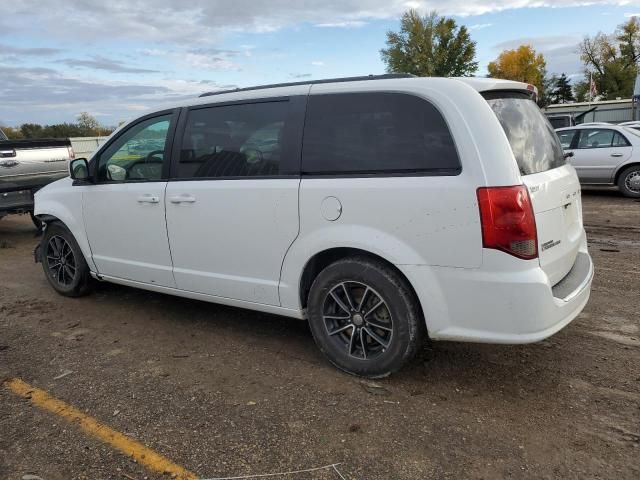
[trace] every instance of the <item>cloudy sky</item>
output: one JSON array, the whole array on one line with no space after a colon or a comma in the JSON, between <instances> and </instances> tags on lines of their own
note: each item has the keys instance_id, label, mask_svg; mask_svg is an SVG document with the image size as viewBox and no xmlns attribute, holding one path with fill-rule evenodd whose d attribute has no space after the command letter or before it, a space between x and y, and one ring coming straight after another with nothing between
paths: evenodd
<instances>
[{"instance_id":1,"label":"cloudy sky","mask_svg":"<svg viewBox=\"0 0 640 480\"><path fill-rule=\"evenodd\" d=\"M398 28L398 18L407 8L435 9L468 26L477 45L482 76L488 64L501 50L528 43L546 55L550 72L580 75L581 66L575 50L583 35L614 31L616 26L640 11L640 0L398 0L108 0L59 0L50 6L41 0L14 0L3 3L0 19L0 125L17 125L24 122L49 123L73 121L79 112L88 111L108 126L141 114L151 106L221 88L332 77L384 73L378 50L384 47L386 30Z\"/></svg>"}]
</instances>

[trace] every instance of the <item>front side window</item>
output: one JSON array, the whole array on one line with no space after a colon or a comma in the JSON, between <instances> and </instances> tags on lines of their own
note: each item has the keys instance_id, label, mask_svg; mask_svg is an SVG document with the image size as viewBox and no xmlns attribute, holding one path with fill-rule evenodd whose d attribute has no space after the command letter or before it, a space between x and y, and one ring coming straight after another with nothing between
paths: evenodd
<instances>
[{"instance_id":1,"label":"front side window","mask_svg":"<svg viewBox=\"0 0 640 480\"><path fill-rule=\"evenodd\" d=\"M166 141L171 121L171 115L166 115L145 120L128 129L100 154L98 165L98 181L119 182L158 181L162 179L162 172L165 154Z\"/></svg>"},{"instance_id":2,"label":"front side window","mask_svg":"<svg viewBox=\"0 0 640 480\"><path fill-rule=\"evenodd\" d=\"M308 174L421 173L453 175L460 173L461 166L451 133L444 119L438 110L426 100L407 94L383 93L355 93L313 95L309 98L304 132L302 172Z\"/></svg>"},{"instance_id":3,"label":"front side window","mask_svg":"<svg viewBox=\"0 0 640 480\"><path fill-rule=\"evenodd\" d=\"M201 178L259 177L280 175L290 108L287 100L261 103L216 106L196 109L189 112L183 137L179 162L175 176L182 179Z\"/></svg>"}]
</instances>

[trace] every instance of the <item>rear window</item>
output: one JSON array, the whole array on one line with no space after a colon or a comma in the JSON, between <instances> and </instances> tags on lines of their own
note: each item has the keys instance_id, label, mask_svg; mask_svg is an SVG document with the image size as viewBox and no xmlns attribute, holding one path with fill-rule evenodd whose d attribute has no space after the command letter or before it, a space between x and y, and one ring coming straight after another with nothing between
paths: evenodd
<instances>
[{"instance_id":1,"label":"rear window","mask_svg":"<svg viewBox=\"0 0 640 480\"><path fill-rule=\"evenodd\" d=\"M561 144L552 126L536 104L527 94L514 92L485 92L483 95L491 107L501 124L508 139L522 175L527 175L539 173L559 167L565 164L565 160Z\"/></svg>"},{"instance_id":2,"label":"rear window","mask_svg":"<svg viewBox=\"0 0 640 480\"><path fill-rule=\"evenodd\" d=\"M313 95L309 97L304 134L302 170L304 174L323 174L414 173L429 175L457 175L462 170L451 133L442 115L432 104L418 97L397 93L346 93L337 94Z\"/></svg>"}]
</instances>

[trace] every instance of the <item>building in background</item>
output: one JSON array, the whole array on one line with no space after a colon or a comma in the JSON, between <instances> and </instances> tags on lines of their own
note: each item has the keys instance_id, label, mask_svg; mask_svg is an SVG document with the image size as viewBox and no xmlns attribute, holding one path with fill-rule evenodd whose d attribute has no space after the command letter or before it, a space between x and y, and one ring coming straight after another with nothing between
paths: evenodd
<instances>
[{"instance_id":1,"label":"building in background","mask_svg":"<svg viewBox=\"0 0 640 480\"><path fill-rule=\"evenodd\" d=\"M639 113L634 107L634 99L615 100L590 102L580 102L565 104L556 104L547 106L543 110L555 128L560 128L583 123L598 122L604 122L616 124L630 121L638 119Z\"/></svg>"}]
</instances>

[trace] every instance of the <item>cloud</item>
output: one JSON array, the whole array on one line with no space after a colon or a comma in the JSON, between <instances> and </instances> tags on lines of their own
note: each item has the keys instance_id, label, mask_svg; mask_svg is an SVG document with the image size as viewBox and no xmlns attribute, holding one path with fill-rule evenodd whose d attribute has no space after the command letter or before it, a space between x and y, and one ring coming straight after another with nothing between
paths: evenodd
<instances>
[{"instance_id":1,"label":"cloud","mask_svg":"<svg viewBox=\"0 0 640 480\"><path fill-rule=\"evenodd\" d=\"M116 73L156 73L159 71L149 69L133 67L128 66L122 62L97 55L89 59L78 59L70 58L59 60L58 63L61 63L72 68L82 67L97 70L101 70Z\"/></svg>"},{"instance_id":2,"label":"cloud","mask_svg":"<svg viewBox=\"0 0 640 480\"><path fill-rule=\"evenodd\" d=\"M316 27L323 28L343 28L362 27L368 23L364 21L342 21L338 22L320 23L315 25Z\"/></svg>"},{"instance_id":3,"label":"cloud","mask_svg":"<svg viewBox=\"0 0 640 480\"><path fill-rule=\"evenodd\" d=\"M124 116L138 116L140 111L147 110L153 106L176 102L188 98L192 98L205 91L236 87L231 85L219 85L212 81L160 80L155 83L147 79L139 83L132 83L80 78L76 78L66 73L62 73L50 68L36 67L14 67L0 64L1 79L0 88L3 118L6 123L15 125L23 122L54 123L60 122L62 118L72 119L81 111L98 112L107 117L122 121Z\"/></svg>"},{"instance_id":4,"label":"cloud","mask_svg":"<svg viewBox=\"0 0 640 480\"><path fill-rule=\"evenodd\" d=\"M296 79L302 79L311 77L313 75L310 73L303 73L297 74L291 73L290 72L289 77Z\"/></svg>"},{"instance_id":5,"label":"cloud","mask_svg":"<svg viewBox=\"0 0 640 480\"><path fill-rule=\"evenodd\" d=\"M0 55L7 55L30 56L49 56L57 54L63 51L57 48L39 47L18 47L10 45L4 44L0 44Z\"/></svg>"},{"instance_id":6,"label":"cloud","mask_svg":"<svg viewBox=\"0 0 640 480\"><path fill-rule=\"evenodd\" d=\"M52 38L102 38L116 34L118 39L135 38L151 42L157 41L194 42L215 45L226 33L240 31L253 33L270 32L284 27L305 23L329 27L355 27L371 20L396 18L412 6L424 12L434 9L445 15L471 16L517 8L552 7L565 7L592 4L628 6L639 2L627 0L433 0L301 0L295 3L288 0L189 0L140 0L133 2L126 0L60 0L54 8L42 8L41 0L14 0L3 5L2 24L16 23L29 15L31 28L35 28Z\"/></svg>"},{"instance_id":7,"label":"cloud","mask_svg":"<svg viewBox=\"0 0 640 480\"><path fill-rule=\"evenodd\" d=\"M578 52L578 46L583 37L573 35L554 35L556 36L523 37L499 43L493 47L497 54L503 50L515 49L522 45L531 45L538 53L542 53L545 57L549 74L558 74L565 73L570 76L573 75L578 75L582 73L583 67Z\"/></svg>"},{"instance_id":8,"label":"cloud","mask_svg":"<svg viewBox=\"0 0 640 480\"><path fill-rule=\"evenodd\" d=\"M484 23L482 24L477 24L471 25L467 27L470 30L479 30L491 27L494 24L490 23Z\"/></svg>"},{"instance_id":9,"label":"cloud","mask_svg":"<svg viewBox=\"0 0 640 480\"><path fill-rule=\"evenodd\" d=\"M315 66L320 67L325 66L325 62L323 61L316 60L309 63L313 66Z\"/></svg>"},{"instance_id":10,"label":"cloud","mask_svg":"<svg viewBox=\"0 0 640 480\"><path fill-rule=\"evenodd\" d=\"M242 46L240 50L223 49L212 47L200 47L192 49L180 50L152 49L143 49L139 51L144 55L166 57L171 64L183 63L195 68L207 70L240 70L240 67L232 59L241 56L249 57L254 46Z\"/></svg>"},{"instance_id":11,"label":"cloud","mask_svg":"<svg viewBox=\"0 0 640 480\"><path fill-rule=\"evenodd\" d=\"M624 16L625 18L640 17L640 13L625 13Z\"/></svg>"}]
</instances>

